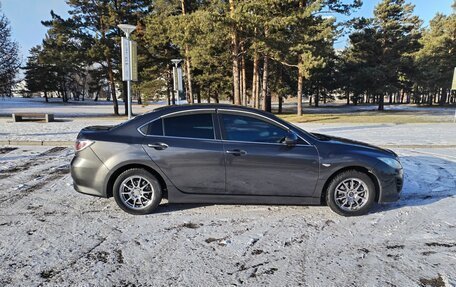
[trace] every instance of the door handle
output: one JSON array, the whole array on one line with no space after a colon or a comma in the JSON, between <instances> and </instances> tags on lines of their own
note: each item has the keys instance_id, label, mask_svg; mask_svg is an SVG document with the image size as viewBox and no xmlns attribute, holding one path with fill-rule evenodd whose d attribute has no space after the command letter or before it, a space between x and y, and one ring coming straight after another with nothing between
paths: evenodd
<instances>
[{"instance_id":1,"label":"door handle","mask_svg":"<svg viewBox=\"0 0 456 287\"><path fill-rule=\"evenodd\" d=\"M169 147L167 144L163 143L155 143L151 144L146 145L151 148L153 148L157 150L163 150Z\"/></svg>"},{"instance_id":2,"label":"door handle","mask_svg":"<svg viewBox=\"0 0 456 287\"><path fill-rule=\"evenodd\" d=\"M235 150L227 150L226 152L227 154L231 154L235 156L237 156L246 155L247 153L246 151L238 149L233 149Z\"/></svg>"}]
</instances>

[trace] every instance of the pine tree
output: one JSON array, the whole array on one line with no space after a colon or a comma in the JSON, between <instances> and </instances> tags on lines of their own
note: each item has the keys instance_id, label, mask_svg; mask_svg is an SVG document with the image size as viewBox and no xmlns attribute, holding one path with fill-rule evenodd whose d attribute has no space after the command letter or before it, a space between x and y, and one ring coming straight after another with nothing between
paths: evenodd
<instances>
[{"instance_id":1,"label":"pine tree","mask_svg":"<svg viewBox=\"0 0 456 287\"><path fill-rule=\"evenodd\" d=\"M43 50L42 46L38 45L31 48L29 54L26 65L24 68L25 76L26 87L29 93L34 93L43 92L46 102L48 102L48 93L57 90L56 75L56 71L51 63L47 62L43 60Z\"/></svg>"},{"instance_id":2,"label":"pine tree","mask_svg":"<svg viewBox=\"0 0 456 287\"><path fill-rule=\"evenodd\" d=\"M18 71L19 66L20 62L18 54L18 44L11 39L11 31L9 26L9 22L5 15L0 11L0 94L3 98L4 95L11 96L13 87L15 83L15 77Z\"/></svg>"},{"instance_id":3,"label":"pine tree","mask_svg":"<svg viewBox=\"0 0 456 287\"><path fill-rule=\"evenodd\" d=\"M453 11L452 15L446 16L442 14L437 14L430 22L429 28L425 29L423 36L420 40L422 47L415 55L416 72L415 77L418 91L422 94L430 94L428 103L432 104L432 98L439 96L438 104L442 105L446 103L451 85L456 57L456 15Z\"/></svg>"},{"instance_id":4,"label":"pine tree","mask_svg":"<svg viewBox=\"0 0 456 287\"><path fill-rule=\"evenodd\" d=\"M363 77L355 81L362 85L368 84L369 92L378 98L378 110L384 110L384 97L389 94L391 99L394 93L398 93L402 87L401 78L407 75L413 53L419 49L420 26L421 22L417 16L413 15L414 6L406 3L404 0L384 0L375 7L373 19L360 19L355 25L355 32L350 35L350 41L349 52L358 64L358 76ZM362 90L358 86L355 91Z\"/></svg>"}]
</instances>

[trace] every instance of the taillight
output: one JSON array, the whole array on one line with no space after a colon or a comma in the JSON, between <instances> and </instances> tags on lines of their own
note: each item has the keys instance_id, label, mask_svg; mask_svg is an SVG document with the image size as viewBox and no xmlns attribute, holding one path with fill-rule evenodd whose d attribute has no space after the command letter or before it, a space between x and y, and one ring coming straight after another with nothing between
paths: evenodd
<instances>
[{"instance_id":1,"label":"taillight","mask_svg":"<svg viewBox=\"0 0 456 287\"><path fill-rule=\"evenodd\" d=\"M75 151L77 152L82 150L88 147L94 143L93 141L87 140L76 140L75 145Z\"/></svg>"}]
</instances>

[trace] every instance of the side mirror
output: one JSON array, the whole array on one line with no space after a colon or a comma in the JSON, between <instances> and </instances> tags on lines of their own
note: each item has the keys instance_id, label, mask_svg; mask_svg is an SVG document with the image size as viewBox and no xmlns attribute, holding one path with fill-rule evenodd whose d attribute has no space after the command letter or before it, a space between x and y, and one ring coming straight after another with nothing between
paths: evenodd
<instances>
[{"instance_id":1,"label":"side mirror","mask_svg":"<svg viewBox=\"0 0 456 287\"><path fill-rule=\"evenodd\" d=\"M294 146L296 145L298 141L298 137L297 136L294 132L290 131L289 131L287 135L283 141L284 144L290 147Z\"/></svg>"}]
</instances>

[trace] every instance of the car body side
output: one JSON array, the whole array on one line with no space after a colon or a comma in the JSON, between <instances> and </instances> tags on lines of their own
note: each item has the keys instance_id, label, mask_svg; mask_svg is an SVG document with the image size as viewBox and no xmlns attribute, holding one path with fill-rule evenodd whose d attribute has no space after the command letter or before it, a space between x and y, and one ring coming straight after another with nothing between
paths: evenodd
<instances>
[{"instance_id":1,"label":"car body side","mask_svg":"<svg viewBox=\"0 0 456 287\"><path fill-rule=\"evenodd\" d=\"M354 169L367 173L376 185L378 202L389 202L398 200L402 184L402 170L394 169L376 158L381 157L396 157L394 153L372 146L348 140L335 138L320 138L306 132L268 113L247 108L228 105L212 106L208 107L195 105L190 107L178 106L174 108L159 109L154 112L140 116L123 124L110 129L98 128L89 128L79 133L78 138L94 141L94 144L76 153L71 164L71 170L75 188L78 192L104 197L112 197L112 186L115 179L120 173L130 168L144 168L153 174L160 182L164 191L164 196L172 203L243 203L284 204L320 204L324 203L327 185L335 175L344 170ZM238 195L214 193L188 193L177 188L172 179L155 162L146 151L148 136L141 134L138 128L154 120L173 113L193 111L198 112L205 110L216 112L224 108L229 109L235 112L254 113L270 119L286 127L295 133L311 147L315 148L317 156L318 174L312 195L300 196L266 195ZM220 133L220 126L216 124L216 141L222 141ZM196 170L188 170L189 174L199 172Z\"/></svg>"}]
</instances>

